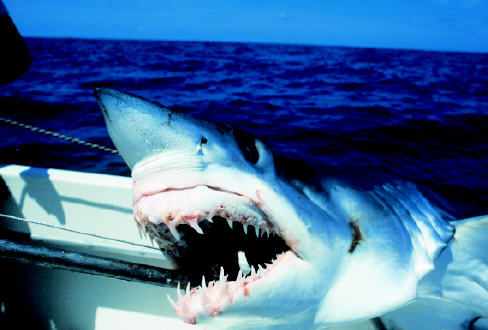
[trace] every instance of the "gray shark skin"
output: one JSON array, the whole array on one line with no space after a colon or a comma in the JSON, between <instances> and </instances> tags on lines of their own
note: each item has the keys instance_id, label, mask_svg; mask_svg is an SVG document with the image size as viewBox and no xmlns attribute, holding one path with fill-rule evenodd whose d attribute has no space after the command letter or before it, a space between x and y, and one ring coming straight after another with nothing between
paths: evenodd
<instances>
[{"instance_id":1,"label":"gray shark skin","mask_svg":"<svg viewBox=\"0 0 488 330\"><path fill-rule=\"evenodd\" d=\"M429 202L412 183L383 184L368 191L359 191L341 182L322 180L312 187L292 178L285 178L277 172L272 151L257 138L236 128L195 118L133 95L106 88L96 88L95 95L104 116L110 137L132 171L133 185L134 218L139 227L154 239L174 266L192 278L185 291L177 289L176 298L168 297L176 313L186 322L216 328L250 329L254 328L347 329L486 329L488 314L488 216L450 222L445 219L444 213Z\"/></svg>"}]
</instances>

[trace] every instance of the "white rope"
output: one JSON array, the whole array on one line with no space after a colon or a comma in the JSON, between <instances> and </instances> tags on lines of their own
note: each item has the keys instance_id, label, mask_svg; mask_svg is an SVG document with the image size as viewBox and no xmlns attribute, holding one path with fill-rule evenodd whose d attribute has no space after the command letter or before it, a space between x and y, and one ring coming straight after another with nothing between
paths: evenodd
<instances>
[{"instance_id":1,"label":"white rope","mask_svg":"<svg viewBox=\"0 0 488 330\"><path fill-rule=\"evenodd\" d=\"M90 147L99 150L108 152L114 154L118 154L118 151L98 144L92 143L76 138L72 137L52 131L43 129L35 126L29 125L3 117L0 117L0 121L15 126L20 127L44 134L64 140L69 142L78 144Z\"/></svg>"},{"instance_id":2,"label":"white rope","mask_svg":"<svg viewBox=\"0 0 488 330\"><path fill-rule=\"evenodd\" d=\"M89 236L105 240L113 241L134 246L142 247L154 250L160 251L160 249L155 247L131 242L114 238L104 237L96 234L80 232L78 231L66 228L54 226L52 225L36 221L11 215L0 213L0 217L8 220L12 220L37 225L44 226L50 228L69 232L81 235Z\"/></svg>"},{"instance_id":3,"label":"white rope","mask_svg":"<svg viewBox=\"0 0 488 330\"><path fill-rule=\"evenodd\" d=\"M20 127L61 139L70 142L90 147L99 150L109 152L113 154L118 154L118 151L98 144L87 142L83 140L64 135L53 131L47 130L34 126L22 123L17 121L2 117L0 117L0 121L15 126ZM160 251L160 249L155 247L139 244L118 239L105 237L94 234L81 232L61 227L58 227L40 222L27 219L11 215L0 213L1 218L12 220L38 225L82 235L89 236L101 239L113 241L131 245L133 246L137 246Z\"/></svg>"}]
</instances>

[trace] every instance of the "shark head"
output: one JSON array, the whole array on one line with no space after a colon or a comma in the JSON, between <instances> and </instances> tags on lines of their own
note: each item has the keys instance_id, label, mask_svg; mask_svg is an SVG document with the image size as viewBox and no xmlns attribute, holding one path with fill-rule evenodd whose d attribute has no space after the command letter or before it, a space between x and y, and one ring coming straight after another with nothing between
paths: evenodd
<instances>
[{"instance_id":1,"label":"shark head","mask_svg":"<svg viewBox=\"0 0 488 330\"><path fill-rule=\"evenodd\" d=\"M385 220L376 240L369 239L373 232L369 226L372 218L389 216L391 207L382 206L388 199L388 193L362 196L339 185L332 185L325 197L279 173L275 166L275 157L266 144L241 129L199 119L136 96L106 88L96 88L95 95L104 116L110 137L132 171L134 219L138 225L154 239L174 266L190 278L186 292L177 291L177 300L169 299L178 315L187 323L202 323L221 320L253 326L269 326L299 323L335 324L373 317L397 307L415 296L416 283L430 266L424 250L417 253L408 229ZM440 239L432 244L432 257L446 239ZM380 264L379 270L369 273L367 264ZM368 301L368 297L381 291L381 299ZM391 239L391 252L383 247Z\"/></svg>"}]
</instances>

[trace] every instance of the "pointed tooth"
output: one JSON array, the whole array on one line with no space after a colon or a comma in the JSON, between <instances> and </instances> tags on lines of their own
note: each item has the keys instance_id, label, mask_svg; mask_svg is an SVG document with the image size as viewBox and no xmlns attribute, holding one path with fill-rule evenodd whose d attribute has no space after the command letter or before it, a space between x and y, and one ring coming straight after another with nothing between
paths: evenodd
<instances>
[{"instance_id":1,"label":"pointed tooth","mask_svg":"<svg viewBox=\"0 0 488 330\"><path fill-rule=\"evenodd\" d=\"M258 266L258 273L263 270L263 268L260 263Z\"/></svg>"},{"instance_id":2,"label":"pointed tooth","mask_svg":"<svg viewBox=\"0 0 488 330\"><path fill-rule=\"evenodd\" d=\"M226 219L228 224L231 229L233 228L233 221L229 219Z\"/></svg>"},{"instance_id":3,"label":"pointed tooth","mask_svg":"<svg viewBox=\"0 0 488 330\"><path fill-rule=\"evenodd\" d=\"M243 224L244 233L247 234L248 230L248 224Z\"/></svg>"},{"instance_id":4,"label":"pointed tooth","mask_svg":"<svg viewBox=\"0 0 488 330\"><path fill-rule=\"evenodd\" d=\"M224 273L224 269L222 266L220 270L220 275L219 280L221 292L223 292L224 289L225 291L226 285L226 277Z\"/></svg>"},{"instance_id":5,"label":"pointed tooth","mask_svg":"<svg viewBox=\"0 0 488 330\"><path fill-rule=\"evenodd\" d=\"M255 229L256 237L259 238L259 233L260 231L258 226L255 226Z\"/></svg>"},{"instance_id":6,"label":"pointed tooth","mask_svg":"<svg viewBox=\"0 0 488 330\"><path fill-rule=\"evenodd\" d=\"M201 284L202 291L203 291L205 292L207 288L204 275L202 277L202 286Z\"/></svg>"},{"instance_id":7,"label":"pointed tooth","mask_svg":"<svg viewBox=\"0 0 488 330\"><path fill-rule=\"evenodd\" d=\"M208 217L207 220L208 221L211 223L213 223L212 217Z\"/></svg>"},{"instance_id":8,"label":"pointed tooth","mask_svg":"<svg viewBox=\"0 0 488 330\"><path fill-rule=\"evenodd\" d=\"M173 300L169 294L166 295L168 300L173 308L174 309L176 310L177 309L177 305L176 304Z\"/></svg>"},{"instance_id":9,"label":"pointed tooth","mask_svg":"<svg viewBox=\"0 0 488 330\"><path fill-rule=\"evenodd\" d=\"M199 226L197 222L192 222L188 224L198 233L201 234L203 234L203 232L201 228Z\"/></svg>"},{"instance_id":10,"label":"pointed tooth","mask_svg":"<svg viewBox=\"0 0 488 330\"><path fill-rule=\"evenodd\" d=\"M188 282L186 289L186 294L185 295L189 296L190 290L190 282Z\"/></svg>"},{"instance_id":11,"label":"pointed tooth","mask_svg":"<svg viewBox=\"0 0 488 330\"><path fill-rule=\"evenodd\" d=\"M206 281L202 280L202 284L199 291L199 295L202 300L202 301L206 301L207 299L207 287L205 286L205 282Z\"/></svg>"},{"instance_id":12,"label":"pointed tooth","mask_svg":"<svg viewBox=\"0 0 488 330\"><path fill-rule=\"evenodd\" d=\"M256 275L256 272L254 266L251 266L251 275L252 277Z\"/></svg>"},{"instance_id":13,"label":"pointed tooth","mask_svg":"<svg viewBox=\"0 0 488 330\"><path fill-rule=\"evenodd\" d=\"M236 279L236 283L240 283L238 282L241 281L243 278L242 269L239 269L239 271Z\"/></svg>"},{"instance_id":14,"label":"pointed tooth","mask_svg":"<svg viewBox=\"0 0 488 330\"><path fill-rule=\"evenodd\" d=\"M266 232L268 239L270 235L269 234L269 230L270 229L266 228Z\"/></svg>"},{"instance_id":15,"label":"pointed tooth","mask_svg":"<svg viewBox=\"0 0 488 330\"><path fill-rule=\"evenodd\" d=\"M224 279L224 275L225 277L224 270L224 269L221 265L220 272L219 281L225 280Z\"/></svg>"},{"instance_id":16,"label":"pointed tooth","mask_svg":"<svg viewBox=\"0 0 488 330\"><path fill-rule=\"evenodd\" d=\"M171 233L175 238L178 242L180 239L180 235L177 230L176 227L172 226L168 226L169 229Z\"/></svg>"},{"instance_id":17,"label":"pointed tooth","mask_svg":"<svg viewBox=\"0 0 488 330\"><path fill-rule=\"evenodd\" d=\"M180 301L182 297L181 293L180 282L178 281L177 289L177 293L178 301Z\"/></svg>"}]
</instances>

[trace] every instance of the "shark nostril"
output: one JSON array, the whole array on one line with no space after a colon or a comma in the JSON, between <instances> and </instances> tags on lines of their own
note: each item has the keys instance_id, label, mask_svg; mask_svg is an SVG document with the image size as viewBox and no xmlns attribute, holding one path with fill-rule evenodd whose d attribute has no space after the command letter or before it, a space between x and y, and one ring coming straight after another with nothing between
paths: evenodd
<instances>
[{"instance_id":1,"label":"shark nostril","mask_svg":"<svg viewBox=\"0 0 488 330\"><path fill-rule=\"evenodd\" d=\"M103 113L109 122L113 122L112 121L105 105L101 104L100 107Z\"/></svg>"}]
</instances>

